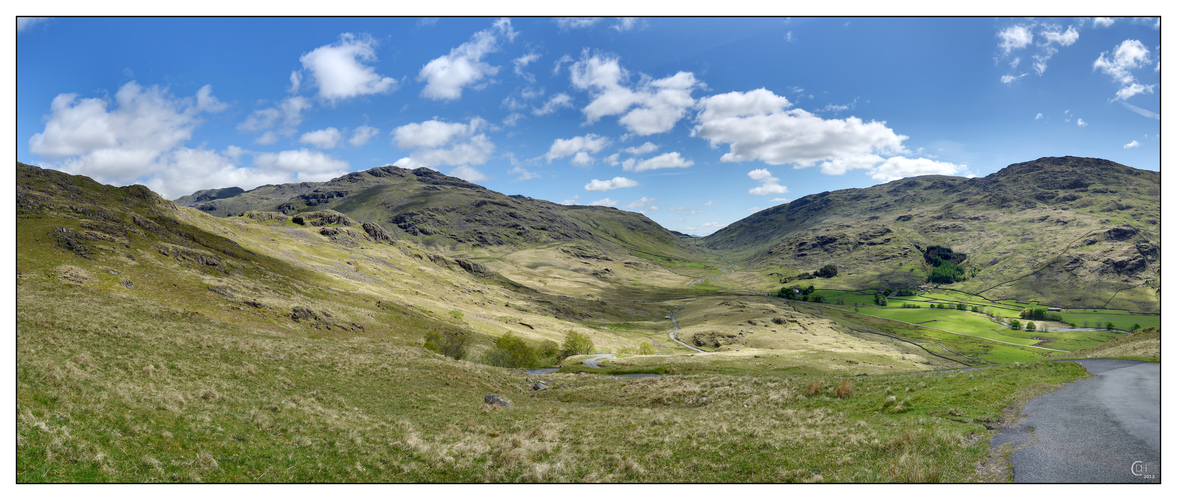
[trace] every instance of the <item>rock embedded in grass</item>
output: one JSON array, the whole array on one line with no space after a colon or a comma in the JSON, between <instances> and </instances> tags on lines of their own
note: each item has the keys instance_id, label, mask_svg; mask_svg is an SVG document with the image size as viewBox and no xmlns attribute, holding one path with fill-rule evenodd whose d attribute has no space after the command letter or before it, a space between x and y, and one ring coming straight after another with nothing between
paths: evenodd
<instances>
[{"instance_id":1,"label":"rock embedded in grass","mask_svg":"<svg viewBox=\"0 0 1177 500\"><path fill-rule=\"evenodd\" d=\"M515 406L508 401L496 395L486 395L484 399L484 403L490 405L495 405L507 407Z\"/></svg>"}]
</instances>

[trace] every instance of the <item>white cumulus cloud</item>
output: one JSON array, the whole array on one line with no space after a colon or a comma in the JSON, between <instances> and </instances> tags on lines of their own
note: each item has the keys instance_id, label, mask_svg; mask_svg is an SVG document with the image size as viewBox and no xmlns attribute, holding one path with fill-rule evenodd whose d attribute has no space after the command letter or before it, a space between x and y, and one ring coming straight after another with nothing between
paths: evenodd
<instances>
[{"instance_id":1,"label":"white cumulus cloud","mask_svg":"<svg viewBox=\"0 0 1177 500\"><path fill-rule=\"evenodd\" d=\"M312 75L319 90L319 97L332 102L361 95L385 93L396 89L397 81L393 78L379 75L372 67L363 63L376 61L374 46L377 42L368 35L355 36L351 33L342 33L337 43L316 48L299 59L303 66ZM292 75L292 89L298 89L298 80Z\"/></svg>"},{"instance_id":2,"label":"white cumulus cloud","mask_svg":"<svg viewBox=\"0 0 1177 500\"><path fill-rule=\"evenodd\" d=\"M865 122L854 116L843 119L824 119L798 108L791 109L788 99L763 89L746 92L733 92L699 99L700 112L691 135L707 139L714 148L726 143L730 150L720 158L725 162L761 161L772 165L793 164L797 167L808 167L817 163L881 153L898 153L906 151L902 144L908 137L897 134L882 122Z\"/></svg>"},{"instance_id":3,"label":"white cumulus cloud","mask_svg":"<svg viewBox=\"0 0 1177 500\"><path fill-rule=\"evenodd\" d=\"M1140 146L1139 142L1135 140L1132 140L1131 142L1124 145L1123 146L1124 149L1135 148Z\"/></svg>"},{"instance_id":4,"label":"white cumulus cloud","mask_svg":"<svg viewBox=\"0 0 1177 500\"><path fill-rule=\"evenodd\" d=\"M657 202L657 198L640 197L641 198L630 203L626 205L626 208L632 210L640 210L648 207L649 209L653 210L657 210L659 207L652 205Z\"/></svg>"},{"instance_id":5,"label":"white cumulus cloud","mask_svg":"<svg viewBox=\"0 0 1177 500\"><path fill-rule=\"evenodd\" d=\"M610 198L606 198L594 201L588 204L592 206L596 206L615 207L619 203L618 200L614 200Z\"/></svg>"},{"instance_id":6,"label":"white cumulus cloud","mask_svg":"<svg viewBox=\"0 0 1177 500\"><path fill-rule=\"evenodd\" d=\"M1026 47L1032 42L1033 36L1031 27L1023 25L1015 25L998 32L997 36L1001 41L999 46L1003 51L1003 53L1007 55L1014 50Z\"/></svg>"},{"instance_id":7,"label":"white cumulus cloud","mask_svg":"<svg viewBox=\"0 0 1177 500\"><path fill-rule=\"evenodd\" d=\"M474 168L467 165L462 165L451 170L448 175L455 177L460 178L469 182L479 182L489 179L486 175Z\"/></svg>"},{"instance_id":8,"label":"white cumulus cloud","mask_svg":"<svg viewBox=\"0 0 1177 500\"><path fill-rule=\"evenodd\" d=\"M1102 52L1098 58L1093 64L1093 69L1097 69L1113 78L1122 87L1116 99L1121 99L1119 95L1126 95L1125 99L1144 90L1129 90L1136 81L1133 71L1141 68L1145 65L1151 63L1150 52L1140 41L1132 39L1122 41L1115 49L1110 58L1108 52Z\"/></svg>"},{"instance_id":9,"label":"white cumulus cloud","mask_svg":"<svg viewBox=\"0 0 1177 500\"><path fill-rule=\"evenodd\" d=\"M773 176L769 170L765 169L757 169L747 172L748 177L758 182L760 185L749 190L749 193L755 195L784 194L788 192L787 187L779 184L779 179Z\"/></svg>"},{"instance_id":10,"label":"white cumulus cloud","mask_svg":"<svg viewBox=\"0 0 1177 500\"><path fill-rule=\"evenodd\" d=\"M305 149L283 151L276 153L254 153L254 163L257 167L268 170L275 170L298 174L300 180L316 179L325 180L342 175L347 172L349 165L346 161L336 159L324 153Z\"/></svg>"},{"instance_id":11,"label":"white cumulus cloud","mask_svg":"<svg viewBox=\"0 0 1177 500\"><path fill-rule=\"evenodd\" d=\"M452 123L435 120L418 123L412 123L396 128L392 133L394 142L401 150L412 150L409 157L398 161L397 165L406 168L428 167L435 168L442 165L459 166L477 165L486 163L495 149L494 145L485 134L477 132L486 127L486 121L480 118L472 118L469 123Z\"/></svg>"},{"instance_id":12,"label":"white cumulus cloud","mask_svg":"<svg viewBox=\"0 0 1177 500\"><path fill-rule=\"evenodd\" d=\"M287 136L293 135L303 120L302 113L311 107L310 101L303 96L291 96L280 102L277 106L253 111L244 121L236 126L238 130L253 132L264 132L262 137L257 142L261 144L271 144L277 141L278 135Z\"/></svg>"},{"instance_id":13,"label":"white cumulus cloud","mask_svg":"<svg viewBox=\"0 0 1177 500\"><path fill-rule=\"evenodd\" d=\"M1108 27L1115 23L1115 19L1107 17L1097 17L1093 19L1093 26L1097 28Z\"/></svg>"},{"instance_id":14,"label":"white cumulus cloud","mask_svg":"<svg viewBox=\"0 0 1177 500\"><path fill-rule=\"evenodd\" d=\"M439 147L457 139L467 138L486 126L485 119L475 118L468 123L452 123L435 120L430 120L419 123L411 123L394 129L393 134L394 141L400 149L430 148Z\"/></svg>"},{"instance_id":15,"label":"white cumulus cloud","mask_svg":"<svg viewBox=\"0 0 1177 500\"><path fill-rule=\"evenodd\" d=\"M696 102L690 93L697 88L705 88L704 84L696 79L691 72L679 72L672 76L655 80L644 75L634 89L626 85L630 77L628 71L621 67L618 58L601 55L589 55L587 49L579 60L570 67L572 85L577 89L589 91L593 96L592 102L582 109L588 125L606 116L621 115L618 121L632 133L639 135L649 135L669 131Z\"/></svg>"},{"instance_id":16,"label":"white cumulus cloud","mask_svg":"<svg viewBox=\"0 0 1177 500\"><path fill-rule=\"evenodd\" d=\"M530 82L534 82L536 77L532 74L525 71L526 66L535 61L540 57L537 53L532 52L522 56L521 56L513 60L515 74Z\"/></svg>"},{"instance_id":17,"label":"white cumulus cloud","mask_svg":"<svg viewBox=\"0 0 1177 500\"><path fill-rule=\"evenodd\" d=\"M454 100L459 99L464 88L479 84L485 77L497 75L498 68L482 61L483 57L499 50L499 36L504 35L509 39L513 39L515 34L508 19L499 19L492 28L475 33L471 40L451 50L449 54L435 59L426 64L419 73L417 80L427 82L421 96L436 100Z\"/></svg>"},{"instance_id":18,"label":"white cumulus cloud","mask_svg":"<svg viewBox=\"0 0 1177 500\"><path fill-rule=\"evenodd\" d=\"M60 94L52 100L43 131L35 134L28 140L31 153L59 162L45 165L72 173L89 176L100 182L122 185L137 182L147 184L166 197L183 195L206 186L196 181L209 172L236 168L228 158L206 149L190 149L184 146L193 136L204 115L224 110L228 107L212 95L211 87L205 85L192 97L178 98L159 86L144 87L133 81L125 84L116 92L113 100L98 98L80 98L75 94ZM180 168L183 172L169 172Z\"/></svg>"},{"instance_id":19,"label":"white cumulus cloud","mask_svg":"<svg viewBox=\"0 0 1177 500\"><path fill-rule=\"evenodd\" d=\"M533 108L533 114L537 116L542 116L550 114L561 108L573 107L572 99L568 94L560 93L553 96L546 102L542 108Z\"/></svg>"},{"instance_id":20,"label":"white cumulus cloud","mask_svg":"<svg viewBox=\"0 0 1177 500\"><path fill-rule=\"evenodd\" d=\"M373 137L378 134L379 130L380 129L365 125L356 128L348 142L353 146L359 147L364 145Z\"/></svg>"},{"instance_id":21,"label":"white cumulus cloud","mask_svg":"<svg viewBox=\"0 0 1177 500\"><path fill-rule=\"evenodd\" d=\"M584 158L590 158L588 153L597 153L610 143L606 137L599 136L594 134L586 134L588 135L574 137L570 139L556 139L550 147L549 151L544 155L548 163L554 160L570 156L575 156L579 155L579 160L584 162Z\"/></svg>"},{"instance_id":22,"label":"white cumulus cloud","mask_svg":"<svg viewBox=\"0 0 1177 500\"><path fill-rule=\"evenodd\" d=\"M873 171L872 178L886 182L912 176L929 175L953 175L965 171L965 165L958 165L953 163L936 161L924 158L912 159L901 157L891 157Z\"/></svg>"},{"instance_id":23,"label":"white cumulus cloud","mask_svg":"<svg viewBox=\"0 0 1177 500\"><path fill-rule=\"evenodd\" d=\"M651 158L639 161L635 159L628 159L622 162L624 171L640 172L650 170L673 168L686 168L692 166L694 162L683 158L679 152L670 152Z\"/></svg>"},{"instance_id":24,"label":"white cumulus cloud","mask_svg":"<svg viewBox=\"0 0 1177 500\"><path fill-rule=\"evenodd\" d=\"M634 187L638 186L638 182L624 177L614 177L613 179L607 180L602 180L594 179L584 186L586 190L600 192L622 188Z\"/></svg>"},{"instance_id":25,"label":"white cumulus cloud","mask_svg":"<svg viewBox=\"0 0 1177 500\"><path fill-rule=\"evenodd\" d=\"M300 137L299 142L311 145L323 149L330 149L336 147L342 136L339 130L333 127L328 128L305 133Z\"/></svg>"}]
</instances>

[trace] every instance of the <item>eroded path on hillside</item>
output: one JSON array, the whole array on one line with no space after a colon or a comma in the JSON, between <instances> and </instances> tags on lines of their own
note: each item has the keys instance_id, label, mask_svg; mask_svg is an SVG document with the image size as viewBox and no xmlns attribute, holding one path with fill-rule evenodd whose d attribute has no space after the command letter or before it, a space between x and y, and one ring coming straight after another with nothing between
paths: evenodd
<instances>
[{"instance_id":1,"label":"eroded path on hillside","mask_svg":"<svg viewBox=\"0 0 1177 500\"><path fill-rule=\"evenodd\" d=\"M1013 450L1010 459L1015 483L1160 483L1160 364L1118 359L1076 360L1095 376L1066 384L1059 390L1033 399L1022 408L1023 420L1002 430L992 443L995 448L1008 442Z\"/></svg>"}]
</instances>

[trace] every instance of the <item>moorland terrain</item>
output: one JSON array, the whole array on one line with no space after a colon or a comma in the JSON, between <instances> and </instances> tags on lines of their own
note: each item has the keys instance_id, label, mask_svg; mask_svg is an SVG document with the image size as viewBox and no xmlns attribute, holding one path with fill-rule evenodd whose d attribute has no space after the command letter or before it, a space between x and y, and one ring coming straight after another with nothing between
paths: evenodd
<instances>
[{"instance_id":1,"label":"moorland terrain","mask_svg":"<svg viewBox=\"0 0 1177 500\"><path fill-rule=\"evenodd\" d=\"M206 190L170 202L141 186L114 187L57 171L17 164L17 480L21 482L907 482L1009 481L1008 450L990 449L989 439L1019 402L1087 374L1078 364L1039 361L1101 354L1159 361L1160 174L1091 158L1063 157L1015 164L984 178L915 177L867 188L814 194L760 212L702 239L669 231L639 213L504 195L428 169L376 168L325 182ZM612 354L593 369L581 363L591 355Z\"/></svg>"}]
</instances>

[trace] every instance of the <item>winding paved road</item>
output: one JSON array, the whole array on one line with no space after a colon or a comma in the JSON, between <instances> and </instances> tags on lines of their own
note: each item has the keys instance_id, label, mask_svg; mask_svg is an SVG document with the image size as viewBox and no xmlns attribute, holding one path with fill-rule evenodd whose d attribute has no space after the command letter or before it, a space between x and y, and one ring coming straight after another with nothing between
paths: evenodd
<instances>
[{"instance_id":1,"label":"winding paved road","mask_svg":"<svg viewBox=\"0 0 1177 500\"><path fill-rule=\"evenodd\" d=\"M1057 391L1033 399L1022 408L1023 420L1004 429L993 441L993 447L1009 442L1013 450L1010 461L1014 471L1014 483L1160 483L1160 364L1118 359L1077 360L1094 376L1067 384Z\"/></svg>"},{"instance_id":2,"label":"winding paved road","mask_svg":"<svg viewBox=\"0 0 1177 500\"><path fill-rule=\"evenodd\" d=\"M613 354L597 354L590 358L583 360L583 364L592 368L600 368L598 361L602 359L615 357Z\"/></svg>"}]
</instances>

